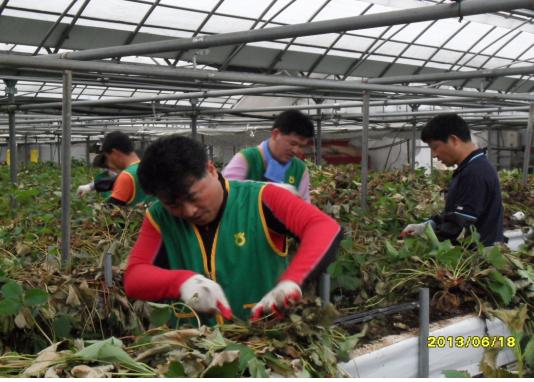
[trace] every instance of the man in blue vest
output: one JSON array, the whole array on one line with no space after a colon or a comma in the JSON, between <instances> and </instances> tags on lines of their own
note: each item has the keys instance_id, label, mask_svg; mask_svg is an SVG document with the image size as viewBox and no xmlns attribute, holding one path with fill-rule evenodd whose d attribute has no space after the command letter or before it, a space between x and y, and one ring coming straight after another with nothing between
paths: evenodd
<instances>
[{"instance_id":1,"label":"man in blue vest","mask_svg":"<svg viewBox=\"0 0 534 382\"><path fill-rule=\"evenodd\" d=\"M280 184L285 184L295 188L296 192L305 200L310 202L309 187L309 173L304 162L298 157L302 155L302 150L314 136L314 124L308 116L297 110L289 110L281 113L274 122L270 137L257 146L247 148L242 150L234 156L221 173L228 179L235 180L244 180L267 181Z\"/></svg>"}]
</instances>

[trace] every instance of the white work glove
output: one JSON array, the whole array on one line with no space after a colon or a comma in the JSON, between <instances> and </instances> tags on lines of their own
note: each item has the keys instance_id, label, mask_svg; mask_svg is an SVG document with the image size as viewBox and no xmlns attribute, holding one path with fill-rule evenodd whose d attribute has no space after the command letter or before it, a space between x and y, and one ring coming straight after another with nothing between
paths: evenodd
<instances>
[{"instance_id":1,"label":"white work glove","mask_svg":"<svg viewBox=\"0 0 534 382\"><path fill-rule=\"evenodd\" d=\"M180 297L182 301L196 311L200 312L214 314L212 313L220 312L223 317L228 320L232 319L233 314L224 292L218 283L199 274L197 274L185 281L180 288Z\"/></svg>"},{"instance_id":2,"label":"white work glove","mask_svg":"<svg viewBox=\"0 0 534 382\"><path fill-rule=\"evenodd\" d=\"M252 320L254 321L260 319L265 314L271 312L276 313L279 317L284 315L280 312L282 307L287 307L292 303L302 299L302 291L298 284L292 281L284 280L279 283L269 292L252 308Z\"/></svg>"},{"instance_id":3,"label":"white work glove","mask_svg":"<svg viewBox=\"0 0 534 382\"><path fill-rule=\"evenodd\" d=\"M519 222L524 221L526 216L525 216L524 212L520 211L518 211L512 215L512 220Z\"/></svg>"},{"instance_id":4,"label":"white work glove","mask_svg":"<svg viewBox=\"0 0 534 382\"><path fill-rule=\"evenodd\" d=\"M80 185L77 190L77 195L78 197L82 197L86 194L92 191L94 183L91 182L91 183L84 185Z\"/></svg>"},{"instance_id":5,"label":"white work glove","mask_svg":"<svg viewBox=\"0 0 534 382\"><path fill-rule=\"evenodd\" d=\"M301 196L296 188L292 185L285 183L280 183L268 182L268 183L281 188L285 189L289 191L296 196L301 197Z\"/></svg>"},{"instance_id":6,"label":"white work glove","mask_svg":"<svg viewBox=\"0 0 534 382\"><path fill-rule=\"evenodd\" d=\"M417 235L422 236L424 232L425 228L427 224L432 224L430 220L422 223L416 224L408 224L403 230L400 234L400 237L403 238L410 236Z\"/></svg>"}]
</instances>

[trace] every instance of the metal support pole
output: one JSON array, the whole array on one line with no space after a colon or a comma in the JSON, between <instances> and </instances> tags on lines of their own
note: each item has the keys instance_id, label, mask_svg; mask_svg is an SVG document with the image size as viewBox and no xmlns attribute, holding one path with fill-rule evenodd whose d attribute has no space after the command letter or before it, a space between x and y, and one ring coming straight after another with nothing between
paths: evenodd
<instances>
[{"instance_id":1,"label":"metal support pole","mask_svg":"<svg viewBox=\"0 0 534 382\"><path fill-rule=\"evenodd\" d=\"M491 125L488 126L487 135L487 157L491 164L494 160L493 155L493 141Z\"/></svg>"},{"instance_id":2,"label":"metal support pole","mask_svg":"<svg viewBox=\"0 0 534 382\"><path fill-rule=\"evenodd\" d=\"M322 304L322 306L325 306L330 303L330 296L331 282L330 275L325 272L321 274L319 284L319 292Z\"/></svg>"},{"instance_id":3,"label":"metal support pole","mask_svg":"<svg viewBox=\"0 0 534 382\"><path fill-rule=\"evenodd\" d=\"M62 126L62 154L63 158L62 163L62 178L61 187L62 185L61 202L62 209L61 224L62 237L61 242L61 262L63 269L69 266L70 254L70 204L71 200L70 196L71 180L71 121L72 115L71 102L72 80L72 71L66 70L63 74L63 104L62 113L63 117Z\"/></svg>"},{"instance_id":4,"label":"metal support pole","mask_svg":"<svg viewBox=\"0 0 534 382\"><path fill-rule=\"evenodd\" d=\"M146 148L146 136L143 134L142 133L141 140L141 151L142 155L144 155Z\"/></svg>"},{"instance_id":5,"label":"metal support pole","mask_svg":"<svg viewBox=\"0 0 534 382\"><path fill-rule=\"evenodd\" d=\"M368 132L369 128L369 94L366 90L363 94L363 101L362 112L363 116L362 135L362 147L361 170L361 179L360 202L360 206L365 212L367 209L367 194L368 172L368 140L369 136Z\"/></svg>"},{"instance_id":6,"label":"metal support pole","mask_svg":"<svg viewBox=\"0 0 534 382\"><path fill-rule=\"evenodd\" d=\"M416 139L417 141L416 132L416 121L414 120L412 124L412 131L411 146L411 150L410 155L411 153L410 164L411 170L415 170L415 166L416 148Z\"/></svg>"},{"instance_id":7,"label":"metal support pole","mask_svg":"<svg viewBox=\"0 0 534 382\"><path fill-rule=\"evenodd\" d=\"M418 368L418 378L427 378L429 375L429 350L428 346L429 326L429 313L430 309L429 300L429 288L421 288L419 291L419 337Z\"/></svg>"},{"instance_id":8,"label":"metal support pole","mask_svg":"<svg viewBox=\"0 0 534 382\"><path fill-rule=\"evenodd\" d=\"M321 165L322 153L322 122L321 109L317 109L318 118L317 123L315 142L316 144L316 154L315 161L316 165Z\"/></svg>"},{"instance_id":9,"label":"metal support pole","mask_svg":"<svg viewBox=\"0 0 534 382\"><path fill-rule=\"evenodd\" d=\"M193 112L191 116L191 135L192 139L196 140L197 138L197 124L198 112L196 109L198 103L196 98L194 98L190 100L191 105L193 109Z\"/></svg>"},{"instance_id":10,"label":"metal support pole","mask_svg":"<svg viewBox=\"0 0 534 382\"><path fill-rule=\"evenodd\" d=\"M87 168L91 166L90 159L90 136L87 136L86 139L86 154L85 156Z\"/></svg>"},{"instance_id":11,"label":"metal support pole","mask_svg":"<svg viewBox=\"0 0 534 382\"><path fill-rule=\"evenodd\" d=\"M209 145L208 148L208 152L209 158L212 162L214 159L214 147L213 145Z\"/></svg>"},{"instance_id":12,"label":"metal support pole","mask_svg":"<svg viewBox=\"0 0 534 382\"><path fill-rule=\"evenodd\" d=\"M15 120L15 111L13 110L8 111L9 135L10 165L10 169L11 181L14 186L17 182L17 145L16 141ZM16 85L16 81L12 80L4 80L6 87L6 91L7 99L9 104L15 104ZM14 203L14 200L11 201Z\"/></svg>"},{"instance_id":13,"label":"metal support pole","mask_svg":"<svg viewBox=\"0 0 534 382\"><path fill-rule=\"evenodd\" d=\"M434 171L433 158L432 152L429 148L430 152L430 167L431 175L432 175Z\"/></svg>"},{"instance_id":14,"label":"metal support pole","mask_svg":"<svg viewBox=\"0 0 534 382\"><path fill-rule=\"evenodd\" d=\"M28 138L27 133L24 137L24 165L27 166L28 162L29 153L28 146Z\"/></svg>"},{"instance_id":15,"label":"metal support pole","mask_svg":"<svg viewBox=\"0 0 534 382\"><path fill-rule=\"evenodd\" d=\"M527 186L530 161L530 155L532 147L533 141L533 131L534 109L534 103L531 103L530 105L526 136L525 145L525 149L523 165L523 171L522 184Z\"/></svg>"},{"instance_id":16,"label":"metal support pole","mask_svg":"<svg viewBox=\"0 0 534 382\"><path fill-rule=\"evenodd\" d=\"M113 286L112 260L114 254L115 254L117 247L117 241L113 241L112 243L106 252L104 258L103 271L104 275L104 279L107 287L110 288Z\"/></svg>"}]
</instances>

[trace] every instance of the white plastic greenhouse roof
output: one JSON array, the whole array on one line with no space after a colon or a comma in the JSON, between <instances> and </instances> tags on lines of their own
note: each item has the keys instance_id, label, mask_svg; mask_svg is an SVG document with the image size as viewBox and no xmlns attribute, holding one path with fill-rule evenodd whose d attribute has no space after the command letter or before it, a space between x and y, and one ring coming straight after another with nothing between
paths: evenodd
<instances>
[{"instance_id":1,"label":"white plastic greenhouse roof","mask_svg":"<svg viewBox=\"0 0 534 382\"><path fill-rule=\"evenodd\" d=\"M452 18L349 31L201 49L116 58L111 61L167 67L205 69L222 72L228 71L340 80L354 80L426 73L505 68L534 64L534 39L533 8L461 17L461 6L458 17ZM153 0L3 0L0 5L0 53L31 55L61 54L66 52L179 38L188 38L268 28L362 15L366 15L445 4L456 4L449 0ZM140 78L136 84L124 80L119 75L104 77L88 73L74 77L73 100L92 100L122 97L148 97L206 88L211 89L248 86L250 82L206 84L200 81L158 81ZM13 69L0 67L0 78L17 80L17 98L25 101L53 99L60 100L62 92L61 78L47 70ZM534 81L531 73L497 78L444 81L432 84L433 88L479 90L503 93L531 93L534 89ZM232 109L242 102L241 95L202 98L200 107ZM119 108L124 113L152 113L150 104ZM161 101L158 105L191 107L188 99ZM343 95L338 93L329 98L328 93L320 93L329 99L343 100ZM99 114L99 109L91 109L92 114ZM0 82L0 93L6 89ZM315 95L310 89L308 97Z\"/></svg>"}]
</instances>

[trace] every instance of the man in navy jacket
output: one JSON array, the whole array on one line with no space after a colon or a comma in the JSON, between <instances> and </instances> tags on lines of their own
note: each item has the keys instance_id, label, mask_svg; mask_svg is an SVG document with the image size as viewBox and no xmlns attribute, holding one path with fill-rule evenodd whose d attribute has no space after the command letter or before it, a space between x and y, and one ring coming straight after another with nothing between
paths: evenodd
<instances>
[{"instance_id":1,"label":"man in navy jacket","mask_svg":"<svg viewBox=\"0 0 534 382\"><path fill-rule=\"evenodd\" d=\"M499 180L496 171L487 158L483 149L478 149L471 140L470 130L465 121L459 116L455 114L438 115L428 122L422 131L421 138L431 149L432 155L448 166L457 165L447 192L445 208L443 212L422 223L416 224L409 224L401 233L401 237L423 233L426 224L431 224L439 240L449 239L454 242L470 225L474 225L480 235L480 240L486 247L503 241L503 208Z\"/></svg>"}]
</instances>

